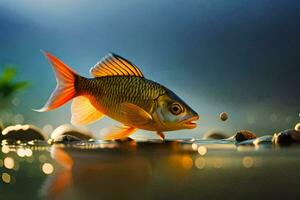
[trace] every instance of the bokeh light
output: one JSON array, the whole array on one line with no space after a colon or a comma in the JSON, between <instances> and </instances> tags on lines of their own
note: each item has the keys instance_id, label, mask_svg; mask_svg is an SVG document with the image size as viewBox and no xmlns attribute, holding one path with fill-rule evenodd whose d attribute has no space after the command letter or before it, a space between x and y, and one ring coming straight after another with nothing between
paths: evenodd
<instances>
[{"instance_id":1,"label":"bokeh light","mask_svg":"<svg viewBox=\"0 0 300 200\"><path fill-rule=\"evenodd\" d=\"M185 156L183 156L182 159L182 167L185 169L190 169L193 165L193 161L191 157L187 155Z\"/></svg>"},{"instance_id":2,"label":"bokeh light","mask_svg":"<svg viewBox=\"0 0 300 200\"><path fill-rule=\"evenodd\" d=\"M254 164L254 159L253 158L249 156L245 156L242 161L243 166L246 168L251 168Z\"/></svg>"},{"instance_id":3,"label":"bokeh light","mask_svg":"<svg viewBox=\"0 0 300 200\"><path fill-rule=\"evenodd\" d=\"M8 146L7 145L3 145L1 149L4 154L10 153L8 152L10 151Z\"/></svg>"},{"instance_id":4,"label":"bokeh light","mask_svg":"<svg viewBox=\"0 0 300 200\"><path fill-rule=\"evenodd\" d=\"M25 148L25 154L27 157L31 157L33 153L31 149L27 148L26 150Z\"/></svg>"},{"instance_id":5,"label":"bokeh light","mask_svg":"<svg viewBox=\"0 0 300 200\"><path fill-rule=\"evenodd\" d=\"M46 174L52 174L54 170L54 168L52 164L48 163L44 163L42 166L42 171Z\"/></svg>"},{"instance_id":6,"label":"bokeh light","mask_svg":"<svg viewBox=\"0 0 300 200\"><path fill-rule=\"evenodd\" d=\"M192 149L196 151L198 147L199 146L195 143L192 144Z\"/></svg>"},{"instance_id":7,"label":"bokeh light","mask_svg":"<svg viewBox=\"0 0 300 200\"><path fill-rule=\"evenodd\" d=\"M198 153L202 156L204 156L207 152L207 148L204 146L199 146L198 149Z\"/></svg>"},{"instance_id":8,"label":"bokeh light","mask_svg":"<svg viewBox=\"0 0 300 200\"><path fill-rule=\"evenodd\" d=\"M7 173L2 173L2 179L4 183L10 183L11 181L11 176Z\"/></svg>"},{"instance_id":9,"label":"bokeh light","mask_svg":"<svg viewBox=\"0 0 300 200\"><path fill-rule=\"evenodd\" d=\"M19 148L17 151L17 155L20 157L24 157L26 152L25 151L23 148Z\"/></svg>"},{"instance_id":10,"label":"bokeh light","mask_svg":"<svg viewBox=\"0 0 300 200\"><path fill-rule=\"evenodd\" d=\"M10 169L14 168L14 162L13 158L9 157L6 157L4 160L4 166L8 169Z\"/></svg>"},{"instance_id":11,"label":"bokeh light","mask_svg":"<svg viewBox=\"0 0 300 200\"><path fill-rule=\"evenodd\" d=\"M198 157L195 161L195 166L199 169L203 169L205 167L206 163L205 159L202 157Z\"/></svg>"}]
</instances>

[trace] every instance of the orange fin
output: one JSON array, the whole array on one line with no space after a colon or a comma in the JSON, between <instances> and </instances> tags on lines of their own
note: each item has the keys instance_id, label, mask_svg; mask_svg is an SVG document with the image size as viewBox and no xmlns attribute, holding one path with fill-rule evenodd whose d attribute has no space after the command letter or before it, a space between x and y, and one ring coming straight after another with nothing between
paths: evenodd
<instances>
[{"instance_id":1,"label":"orange fin","mask_svg":"<svg viewBox=\"0 0 300 200\"><path fill-rule=\"evenodd\" d=\"M52 110L61 106L70 100L74 97L75 97L76 93L74 85L77 74L72 69L57 58L47 52L45 52L45 57L48 59L52 66L56 76L57 85L55 89L52 93L45 105L40 109L34 111L43 112L51 110Z\"/></svg>"},{"instance_id":2,"label":"orange fin","mask_svg":"<svg viewBox=\"0 0 300 200\"><path fill-rule=\"evenodd\" d=\"M100 61L93 67L90 70L91 75L95 77L108 76L131 76L144 77L141 71L134 64L118 55L111 53L110 53Z\"/></svg>"},{"instance_id":3,"label":"orange fin","mask_svg":"<svg viewBox=\"0 0 300 200\"><path fill-rule=\"evenodd\" d=\"M123 115L124 115L130 124L142 125L145 124L149 123L153 119L151 115L143 109L140 107L134 104L125 102L121 104L121 111Z\"/></svg>"},{"instance_id":4,"label":"orange fin","mask_svg":"<svg viewBox=\"0 0 300 200\"><path fill-rule=\"evenodd\" d=\"M134 133L137 129L133 127L124 126L122 127L113 127L107 128L102 130L102 139L107 140L113 140L125 138Z\"/></svg>"},{"instance_id":5,"label":"orange fin","mask_svg":"<svg viewBox=\"0 0 300 200\"><path fill-rule=\"evenodd\" d=\"M53 146L51 149L51 155L55 160L58 163L63 166L63 168L57 171L53 176L49 177L43 185L42 189L41 190L41 194L49 199L58 199L72 183L73 181L72 172L72 168L74 163L70 155L62 149L58 148L57 148Z\"/></svg>"},{"instance_id":6,"label":"orange fin","mask_svg":"<svg viewBox=\"0 0 300 200\"><path fill-rule=\"evenodd\" d=\"M103 114L96 109L90 102L90 100L86 97L82 96L78 96L80 97L77 97L73 100L71 108L72 117L71 119L71 123L75 125L85 125L93 122L103 117Z\"/></svg>"},{"instance_id":7,"label":"orange fin","mask_svg":"<svg viewBox=\"0 0 300 200\"><path fill-rule=\"evenodd\" d=\"M56 161L61 165L67 170L71 170L73 168L74 162L70 155L67 152L60 148L53 147L52 149L51 147L51 157L55 159L55 161Z\"/></svg>"}]
</instances>

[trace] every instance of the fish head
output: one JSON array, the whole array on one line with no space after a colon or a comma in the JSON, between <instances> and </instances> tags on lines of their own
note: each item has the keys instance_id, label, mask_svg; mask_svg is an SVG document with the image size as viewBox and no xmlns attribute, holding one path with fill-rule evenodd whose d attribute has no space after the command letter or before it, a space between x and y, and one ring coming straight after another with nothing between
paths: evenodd
<instances>
[{"instance_id":1,"label":"fish head","mask_svg":"<svg viewBox=\"0 0 300 200\"><path fill-rule=\"evenodd\" d=\"M156 100L156 108L153 115L159 127L160 131L167 131L185 129L192 129L196 127L197 125L195 122L199 119L199 115L173 92L169 90L164 94L159 96Z\"/></svg>"}]
</instances>

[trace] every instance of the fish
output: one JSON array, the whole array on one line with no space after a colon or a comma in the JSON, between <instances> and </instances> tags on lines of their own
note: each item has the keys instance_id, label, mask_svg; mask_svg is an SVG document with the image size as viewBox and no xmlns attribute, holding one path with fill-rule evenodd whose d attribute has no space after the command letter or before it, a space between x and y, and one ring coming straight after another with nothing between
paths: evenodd
<instances>
[{"instance_id":1,"label":"fish","mask_svg":"<svg viewBox=\"0 0 300 200\"><path fill-rule=\"evenodd\" d=\"M113 140L125 138L129 136L139 129L153 131L163 140L166 138L164 132L171 131L196 128L199 115L194 110L172 91L166 87L156 82L146 78L138 67L128 60L114 53L109 53L98 62L90 69L90 73L93 78L87 78L80 75L59 59L48 52L43 52L51 65L55 74L57 85L48 100L42 108L34 111L40 112L44 112L56 109L62 106L72 100L71 109L71 123L74 125L87 125L101 119L103 116L107 116L119 122L124 125L108 131L102 138L106 140Z\"/></svg>"}]
</instances>

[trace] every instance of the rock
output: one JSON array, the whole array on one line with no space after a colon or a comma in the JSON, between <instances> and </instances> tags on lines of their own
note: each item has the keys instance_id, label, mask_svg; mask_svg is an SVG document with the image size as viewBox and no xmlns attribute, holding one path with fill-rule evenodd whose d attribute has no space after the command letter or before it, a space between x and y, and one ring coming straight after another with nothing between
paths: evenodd
<instances>
[{"instance_id":1,"label":"rock","mask_svg":"<svg viewBox=\"0 0 300 200\"><path fill-rule=\"evenodd\" d=\"M256 146L259 145L261 147L265 147L271 145L272 145L273 135L265 135L267 136L262 136L255 139L251 139L242 141L241 142L237 142L237 145L249 145L253 146L252 145Z\"/></svg>"},{"instance_id":2,"label":"rock","mask_svg":"<svg viewBox=\"0 0 300 200\"><path fill-rule=\"evenodd\" d=\"M223 133L218 131L210 131L206 133L205 133L203 137L203 139L224 139L228 137Z\"/></svg>"},{"instance_id":3,"label":"rock","mask_svg":"<svg viewBox=\"0 0 300 200\"><path fill-rule=\"evenodd\" d=\"M265 144L272 144L273 139L273 135L266 135L264 136L262 136L257 138L252 142L256 145Z\"/></svg>"},{"instance_id":4,"label":"rock","mask_svg":"<svg viewBox=\"0 0 300 200\"><path fill-rule=\"evenodd\" d=\"M26 142L34 140L46 140L46 138L40 129L33 125L25 124L27 125L19 125L9 126L5 128L0 136L0 140L6 140L9 142L15 142L17 141Z\"/></svg>"},{"instance_id":5,"label":"rock","mask_svg":"<svg viewBox=\"0 0 300 200\"><path fill-rule=\"evenodd\" d=\"M237 142L246 141L244 140L249 140L257 138L256 134L253 133L249 131L245 130L240 130L242 131L237 132L235 136L234 137Z\"/></svg>"},{"instance_id":6,"label":"rock","mask_svg":"<svg viewBox=\"0 0 300 200\"><path fill-rule=\"evenodd\" d=\"M87 140L94 139L94 138L91 132L83 128L80 128L66 124L67 125L62 125L56 128L51 134L51 136L50 136L54 143L59 142L57 143L65 142L63 143L78 141L82 141Z\"/></svg>"},{"instance_id":7,"label":"rock","mask_svg":"<svg viewBox=\"0 0 300 200\"><path fill-rule=\"evenodd\" d=\"M296 131L300 131L300 123L298 123L297 125L296 123L295 129Z\"/></svg>"},{"instance_id":8,"label":"rock","mask_svg":"<svg viewBox=\"0 0 300 200\"><path fill-rule=\"evenodd\" d=\"M298 131L293 129L289 129L287 130L282 131L279 133L275 133L273 138L273 142L276 144L286 145L294 143L300 143L300 131Z\"/></svg>"},{"instance_id":9,"label":"rock","mask_svg":"<svg viewBox=\"0 0 300 200\"><path fill-rule=\"evenodd\" d=\"M75 136L71 135L60 135L51 141L53 142L51 143L63 143L65 144L79 142L83 140Z\"/></svg>"},{"instance_id":10,"label":"rock","mask_svg":"<svg viewBox=\"0 0 300 200\"><path fill-rule=\"evenodd\" d=\"M226 121L228 118L228 114L226 112L222 112L222 114L221 112L219 116L222 121Z\"/></svg>"},{"instance_id":11,"label":"rock","mask_svg":"<svg viewBox=\"0 0 300 200\"><path fill-rule=\"evenodd\" d=\"M120 143L126 142L130 142L135 141L135 140L129 137L127 137L123 138L114 140L117 142L122 142Z\"/></svg>"}]
</instances>

